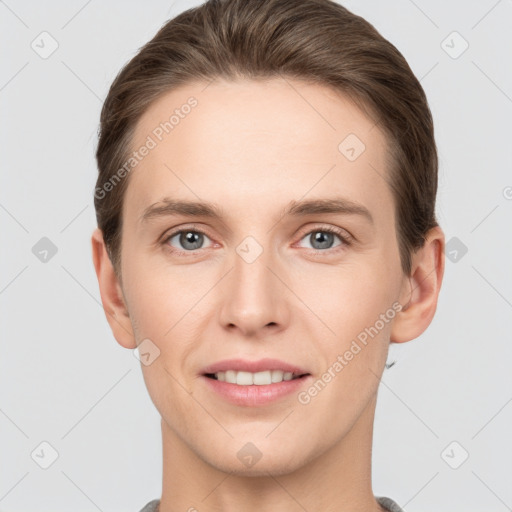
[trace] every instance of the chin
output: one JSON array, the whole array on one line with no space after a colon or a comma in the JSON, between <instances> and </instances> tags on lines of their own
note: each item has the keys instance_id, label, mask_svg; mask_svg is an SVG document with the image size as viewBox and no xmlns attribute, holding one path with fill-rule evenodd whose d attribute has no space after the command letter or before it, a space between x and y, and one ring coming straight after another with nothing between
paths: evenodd
<instances>
[{"instance_id":1,"label":"chin","mask_svg":"<svg viewBox=\"0 0 512 512\"><path fill-rule=\"evenodd\" d=\"M296 470L300 468L300 464L295 460L292 465L291 460L283 461L264 462L263 458L250 467L244 467L243 464L237 462L227 461L225 465L221 464L217 460L214 467L222 472L241 477L267 477L272 476L277 477L293 473Z\"/></svg>"},{"instance_id":2,"label":"chin","mask_svg":"<svg viewBox=\"0 0 512 512\"><path fill-rule=\"evenodd\" d=\"M212 454L212 458L203 458L206 462L217 470L237 476L256 477L280 476L292 473L306 463L303 450L301 453L302 457L297 456L298 448L291 448L289 453L283 453L278 451L270 446L260 451L253 443L249 442L244 444L241 448L234 451L228 449L225 453L233 453L233 456L219 458L219 453ZM279 442L278 437L275 442Z\"/></svg>"}]
</instances>

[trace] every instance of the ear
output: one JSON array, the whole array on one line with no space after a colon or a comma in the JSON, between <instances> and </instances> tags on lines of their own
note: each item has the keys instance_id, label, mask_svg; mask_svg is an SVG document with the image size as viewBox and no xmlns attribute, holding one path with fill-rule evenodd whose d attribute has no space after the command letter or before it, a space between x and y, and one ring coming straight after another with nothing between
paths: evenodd
<instances>
[{"instance_id":1,"label":"ear","mask_svg":"<svg viewBox=\"0 0 512 512\"><path fill-rule=\"evenodd\" d=\"M412 257L411 276L404 276L400 299L402 309L395 317L391 331L390 341L397 343L409 341L416 338L425 331L431 322L435 313L440 290L444 273L445 257L444 258L445 240L444 234L440 227L436 226L428 232L424 245L415 252Z\"/></svg>"},{"instance_id":2,"label":"ear","mask_svg":"<svg viewBox=\"0 0 512 512\"><path fill-rule=\"evenodd\" d=\"M119 344L124 347L133 349L137 346L134 337L130 318L121 287L106 249L102 232L98 227L93 232L91 240L93 261L99 285L101 298L105 314L114 336Z\"/></svg>"}]
</instances>

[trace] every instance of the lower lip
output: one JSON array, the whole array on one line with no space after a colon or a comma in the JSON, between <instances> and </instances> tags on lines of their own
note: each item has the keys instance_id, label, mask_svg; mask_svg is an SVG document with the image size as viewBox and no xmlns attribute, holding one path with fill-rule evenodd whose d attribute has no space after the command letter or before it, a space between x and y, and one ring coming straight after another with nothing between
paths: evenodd
<instances>
[{"instance_id":1,"label":"lower lip","mask_svg":"<svg viewBox=\"0 0 512 512\"><path fill-rule=\"evenodd\" d=\"M310 375L298 378L268 385L239 385L217 380L204 376L202 376L208 386L214 391L232 403L239 406L256 406L265 405L276 401L297 391L312 379Z\"/></svg>"}]
</instances>

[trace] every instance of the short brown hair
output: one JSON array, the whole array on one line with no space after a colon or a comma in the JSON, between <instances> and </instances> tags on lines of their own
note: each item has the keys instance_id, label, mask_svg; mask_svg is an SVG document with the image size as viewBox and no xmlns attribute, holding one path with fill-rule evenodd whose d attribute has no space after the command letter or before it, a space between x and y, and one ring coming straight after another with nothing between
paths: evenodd
<instances>
[{"instance_id":1,"label":"short brown hair","mask_svg":"<svg viewBox=\"0 0 512 512\"><path fill-rule=\"evenodd\" d=\"M99 138L96 155L99 172L94 198L98 226L102 231L109 256L119 278L123 199L129 177L120 180L107 194L102 185L112 180L128 158L137 122L150 105L163 94L188 83L224 78L229 80L287 77L330 87L346 95L384 131L388 145L388 168L384 176L392 190L395 201L396 226L402 269L407 276L411 271L411 253L423 245L428 230L437 225L435 214L438 162L432 117L424 91L401 53L368 22L332 0L209 0L200 6L187 10L165 23L152 39L124 67L113 81L101 112Z\"/></svg>"}]
</instances>

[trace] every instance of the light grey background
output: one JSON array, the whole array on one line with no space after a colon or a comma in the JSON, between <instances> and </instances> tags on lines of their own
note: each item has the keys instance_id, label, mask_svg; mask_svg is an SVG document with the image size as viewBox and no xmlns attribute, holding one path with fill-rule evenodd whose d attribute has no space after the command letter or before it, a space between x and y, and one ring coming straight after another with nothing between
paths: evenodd
<instances>
[{"instance_id":1,"label":"light grey background","mask_svg":"<svg viewBox=\"0 0 512 512\"><path fill-rule=\"evenodd\" d=\"M70 1L25 2L0 0L0 45L1 167L0 208L2 265L0 281L1 341L0 376L0 510L12 512L50 512L137 511L148 501L161 496L161 462L160 418L147 394L138 359L116 343L105 319L91 257L90 236L95 226L93 195L96 173L94 154L100 106L116 73L168 18L200 2ZM434 117L440 160L438 218L451 244L437 315L428 330L418 339L392 348L397 363L383 374L376 417L373 465L374 494L393 497L408 512L500 512L512 509L512 444L510 438L512 418L512 243L512 138L512 1L351 0L341 3L367 19L404 54L426 91ZM43 236L57 246L57 253L43 263L31 250ZM42 32L46 30L59 45L53 54L44 59L30 47L33 41L48 52L52 43ZM43 469L39 465L51 462L51 448L40 443L48 442L59 455L50 467ZM459 55L466 40L470 47Z\"/></svg>"}]
</instances>

